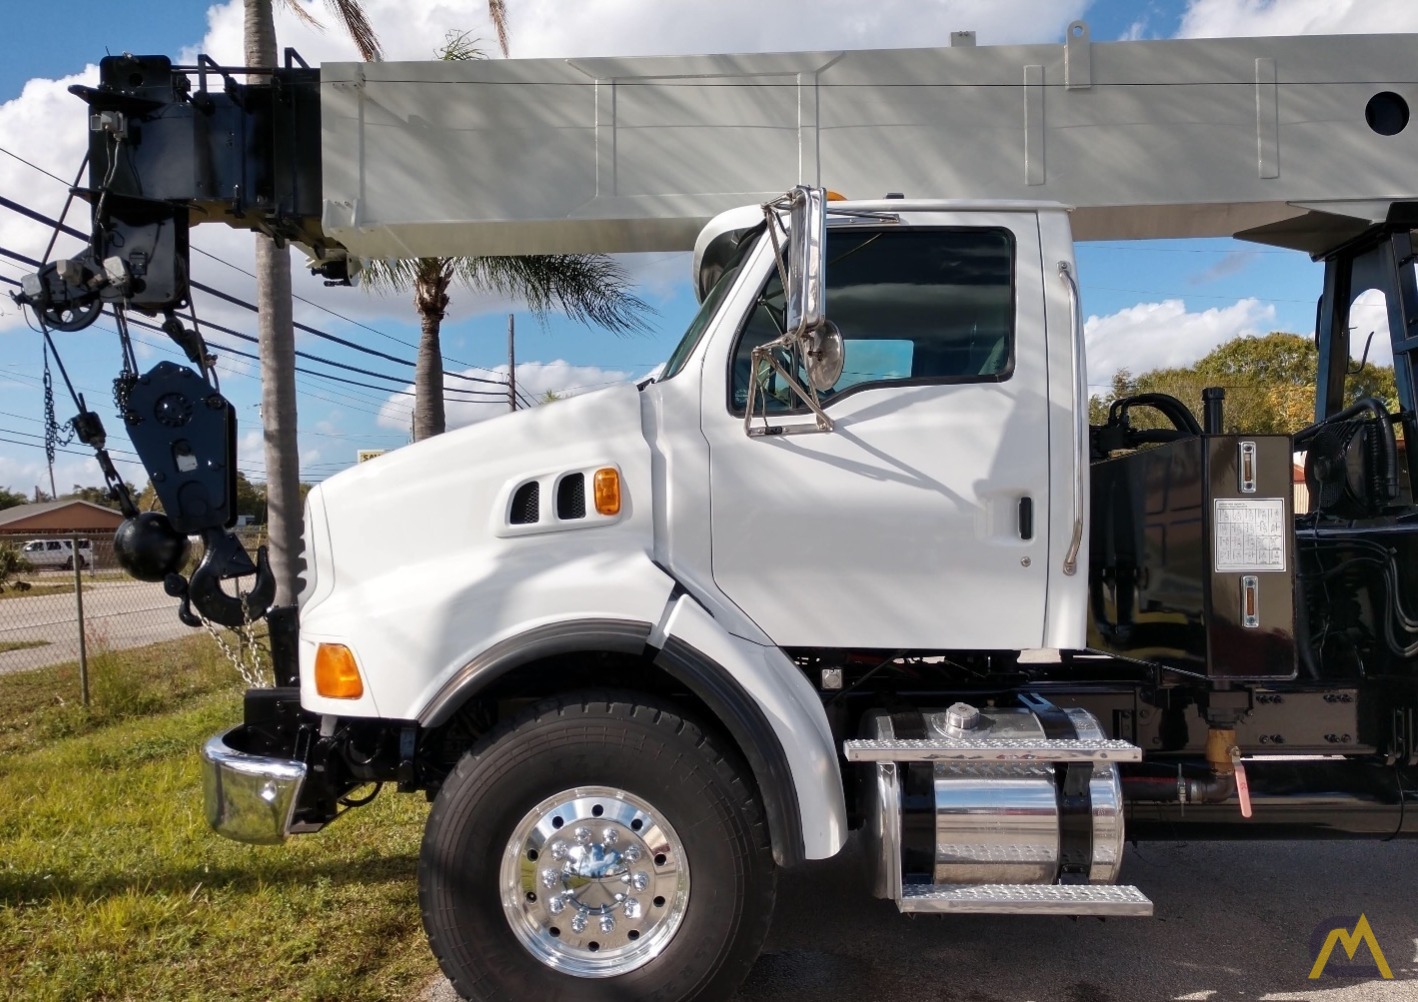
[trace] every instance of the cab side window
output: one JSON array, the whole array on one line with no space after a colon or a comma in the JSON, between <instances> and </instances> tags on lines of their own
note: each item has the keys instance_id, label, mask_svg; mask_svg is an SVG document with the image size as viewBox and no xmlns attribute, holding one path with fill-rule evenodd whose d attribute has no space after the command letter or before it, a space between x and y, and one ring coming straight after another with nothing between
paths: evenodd
<instances>
[{"instance_id":1,"label":"cab side window","mask_svg":"<svg viewBox=\"0 0 1418 1002\"><path fill-rule=\"evenodd\" d=\"M994 228L838 230L829 231L827 260L827 315L841 330L846 350L845 370L833 388L820 395L825 403L850 391L877 386L1004 381L1012 374L1014 357L1014 242L1008 230ZM731 409L741 414L748 399L753 348L780 336L785 298L775 271L741 333L732 358ZM803 408L787 386L778 385L766 364L757 374L770 411L785 412Z\"/></svg>"}]
</instances>

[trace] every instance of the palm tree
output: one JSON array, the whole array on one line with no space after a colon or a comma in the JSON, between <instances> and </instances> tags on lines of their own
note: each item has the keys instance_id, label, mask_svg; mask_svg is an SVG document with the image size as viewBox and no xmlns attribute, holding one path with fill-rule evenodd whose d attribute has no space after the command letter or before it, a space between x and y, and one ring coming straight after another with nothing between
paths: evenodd
<instances>
[{"instance_id":1,"label":"palm tree","mask_svg":"<svg viewBox=\"0 0 1418 1002\"><path fill-rule=\"evenodd\" d=\"M276 605L293 604L297 595L303 514L300 490L290 258L288 252L262 233L255 236L259 343L262 379L262 413L269 507L268 528L271 565L277 582ZM244 44L246 64L252 67L273 67L278 64L272 0L244 0ZM377 60L380 54L377 40L356 0L325 0L366 60ZM314 20L295 0L278 0L306 20Z\"/></svg>"},{"instance_id":2,"label":"palm tree","mask_svg":"<svg viewBox=\"0 0 1418 1002\"><path fill-rule=\"evenodd\" d=\"M442 353L440 335L442 322L450 301L449 290L454 283L524 301L530 310L541 318L554 307L575 319L597 325L619 334L644 329L644 315L652 309L629 291L627 278L618 263L606 255L536 255L515 257L439 257L367 262L362 275L367 288L386 290L412 290L421 330L415 373L414 440L421 440L446 430ZM450 62L485 58L466 32L449 31L439 57ZM504 53L506 44L504 0L490 0L490 8Z\"/></svg>"},{"instance_id":3,"label":"palm tree","mask_svg":"<svg viewBox=\"0 0 1418 1002\"><path fill-rule=\"evenodd\" d=\"M645 329L644 316L652 308L630 292L627 278L618 263L606 255L537 255L533 256L432 258L368 262L362 278L367 288L390 291L411 289L421 328L415 375L414 440L420 440L445 431L443 361L441 347L441 324L450 301L449 291L454 282L475 290L522 300L533 313L542 318L556 308L573 318L620 334Z\"/></svg>"}]
</instances>

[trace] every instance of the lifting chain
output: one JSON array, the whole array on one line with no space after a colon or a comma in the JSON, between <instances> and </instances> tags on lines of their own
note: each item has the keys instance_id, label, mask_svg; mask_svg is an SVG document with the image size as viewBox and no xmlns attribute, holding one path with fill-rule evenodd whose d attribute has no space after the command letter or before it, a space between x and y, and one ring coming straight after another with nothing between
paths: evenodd
<instances>
[{"instance_id":1,"label":"lifting chain","mask_svg":"<svg viewBox=\"0 0 1418 1002\"><path fill-rule=\"evenodd\" d=\"M254 632L254 625L248 610L244 592L238 591L237 595L243 610L243 623L237 635L239 639L235 649L229 644L219 628L198 610L198 617L223 654L239 675L247 688L269 688L274 684L260 655L261 648L257 644Z\"/></svg>"}]
</instances>

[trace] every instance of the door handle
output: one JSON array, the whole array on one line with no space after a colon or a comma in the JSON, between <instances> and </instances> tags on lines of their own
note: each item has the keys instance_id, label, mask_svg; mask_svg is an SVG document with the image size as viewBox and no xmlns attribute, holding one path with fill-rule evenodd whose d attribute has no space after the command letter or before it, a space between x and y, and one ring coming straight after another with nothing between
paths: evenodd
<instances>
[{"instance_id":1,"label":"door handle","mask_svg":"<svg viewBox=\"0 0 1418 1002\"><path fill-rule=\"evenodd\" d=\"M1034 509L1032 497L1024 496L1018 500L1018 530L1022 540L1032 540L1034 533Z\"/></svg>"}]
</instances>

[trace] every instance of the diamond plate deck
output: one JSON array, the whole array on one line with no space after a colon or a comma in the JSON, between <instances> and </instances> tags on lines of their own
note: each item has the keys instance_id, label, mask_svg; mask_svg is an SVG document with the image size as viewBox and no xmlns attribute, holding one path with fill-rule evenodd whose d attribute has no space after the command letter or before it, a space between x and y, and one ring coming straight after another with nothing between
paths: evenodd
<instances>
[{"instance_id":1,"label":"diamond plate deck","mask_svg":"<svg viewBox=\"0 0 1418 1002\"><path fill-rule=\"evenodd\" d=\"M898 904L902 913L976 913L1130 917L1151 917L1154 904L1134 886L1118 885L1016 885L992 884L971 886L945 885L906 885Z\"/></svg>"},{"instance_id":2,"label":"diamond plate deck","mask_svg":"<svg viewBox=\"0 0 1418 1002\"><path fill-rule=\"evenodd\" d=\"M897 739L853 739L844 742L844 753L849 762L957 761L998 762L1139 762L1143 756L1140 748L1122 740L1106 739L985 738L969 739L942 738L922 739Z\"/></svg>"}]
</instances>

